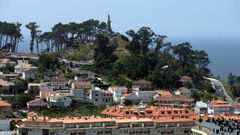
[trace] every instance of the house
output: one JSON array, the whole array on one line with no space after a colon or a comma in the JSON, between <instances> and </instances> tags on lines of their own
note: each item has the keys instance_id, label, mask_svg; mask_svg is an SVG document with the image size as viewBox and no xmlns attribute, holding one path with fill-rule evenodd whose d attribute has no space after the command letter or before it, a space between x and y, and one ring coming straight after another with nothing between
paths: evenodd
<instances>
[{"instance_id":1,"label":"house","mask_svg":"<svg viewBox=\"0 0 240 135\"><path fill-rule=\"evenodd\" d=\"M196 104L194 108L194 112L200 114L204 115L208 113L208 108L207 110L208 104L208 102L201 101L197 101L199 102L196 102Z\"/></svg>"},{"instance_id":2,"label":"house","mask_svg":"<svg viewBox=\"0 0 240 135\"><path fill-rule=\"evenodd\" d=\"M172 93L166 90L155 90L159 95L161 97L171 97L172 95Z\"/></svg>"},{"instance_id":3,"label":"house","mask_svg":"<svg viewBox=\"0 0 240 135\"><path fill-rule=\"evenodd\" d=\"M132 84L132 89L136 91L139 90L150 90L152 87L152 82L142 79L143 80L133 81Z\"/></svg>"},{"instance_id":4,"label":"house","mask_svg":"<svg viewBox=\"0 0 240 135\"><path fill-rule=\"evenodd\" d=\"M15 66L14 67L15 70L14 71L15 73L20 74L22 73L24 69L32 69L37 70L37 67L34 66L28 63L29 62L24 60L22 61L18 61L18 64Z\"/></svg>"},{"instance_id":5,"label":"house","mask_svg":"<svg viewBox=\"0 0 240 135\"><path fill-rule=\"evenodd\" d=\"M191 94L191 90L185 87L180 87L182 88L178 88L174 93L176 95L180 95L189 96L190 98Z\"/></svg>"},{"instance_id":6,"label":"house","mask_svg":"<svg viewBox=\"0 0 240 135\"><path fill-rule=\"evenodd\" d=\"M116 103L120 103L121 97L123 94L127 94L128 90L128 88L124 86L111 86L107 89L111 91L112 91L113 95L113 101Z\"/></svg>"},{"instance_id":7,"label":"house","mask_svg":"<svg viewBox=\"0 0 240 135\"><path fill-rule=\"evenodd\" d=\"M58 94L53 94L48 97L47 100L52 106L54 106L68 108L70 107L72 103L72 99L69 97L61 95L57 93Z\"/></svg>"},{"instance_id":8,"label":"house","mask_svg":"<svg viewBox=\"0 0 240 135\"><path fill-rule=\"evenodd\" d=\"M221 100L215 100L211 102L208 106L208 113L211 114L233 114L233 110L234 111L233 105L232 105L225 101Z\"/></svg>"},{"instance_id":9,"label":"house","mask_svg":"<svg viewBox=\"0 0 240 135\"><path fill-rule=\"evenodd\" d=\"M0 60L0 68L5 68L3 67L11 66L12 67L16 65L16 62L13 61L9 59L5 58L1 59Z\"/></svg>"},{"instance_id":10,"label":"house","mask_svg":"<svg viewBox=\"0 0 240 135\"><path fill-rule=\"evenodd\" d=\"M9 119L4 116L0 115L0 131L6 131L10 131L10 119ZM4 132L3 133L3 135L5 135ZM0 133L1 135L1 132Z\"/></svg>"},{"instance_id":11,"label":"house","mask_svg":"<svg viewBox=\"0 0 240 135\"><path fill-rule=\"evenodd\" d=\"M0 115L6 116L10 116L11 114L12 108L11 110L12 105L9 103L4 101L0 101Z\"/></svg>"},{"instance_id":12,"label":"house","mask_svg":"<svg viewBox=\"0 0 240 135\"><path fill-rule=\"evenodd\" d=\"M41 90L39 93L40 99L46 99L50 96L56 94L57 94L57 92L45 90Z\"/></svg>"},{"instance_id":13,"label":"house","mask_svg":"<svg viewBox=\"0 0 240 135\"><path fill-rule=\"evenodd\" d=\"M88 90L92 88L91 82L89 81L74 81L71 85L71 89L79 89Z\"/></svg>"},{"instance_id":14,"label":"house","mask_svg":"<svg viewBox=\"0 0 240 135\"><path fill-rule=\"evenodd\" d=\"M53 89L56 90L63 90L61 89L65 90L63 89L68 89L67 83L68 85L68 80L64 79L57 79L59 78L51 80L51 86L53 86Z\"/></svg>"},{"instance_id":15,"label":"house","mask_svg":"<svg viewBox=\"0 0 240 135\"><path fill-rule=\"evenodd\" d=\"M192 82L192 78L188 76L184 75L186 76L182 76L179 80L180 82L185 83Z\"/></svg>"},{"instance_id":16,"label":"house","mask_svg":"<svg viewBox=\"0 0 240 135\"><path fill-rule=\"evenodd\" d=\"M97 76L97 74L86 70L80 70L78 74L74 77L74 80L78 81L91 80L95 79Z\"/></svg>"},{"instance_id":17,"label":"house","mask_svg":"<svg viewBox=\"0 0 240 135\"><path fill-rule=\"evenodd\" d=\"M235 114L239 115L240 113L240 105L238 103L237 105L233 105L234 110L234 114Z\"/></svg>"},{"instance_id":18,"label":"house","mask_svg":"<svg viewBox=\"0 0 240 135\"><path fill-rule=\"evenodd\" d=\"M135 94L138 98L140 100L144 103L149 103L153 101L160 96L159 95L156 91L136 91Z\"/></svg>"},{"instance_id":19,"label":"house","mask_svg":"<svg viewBox=\"0 0 240 135\"><path fill-rule=\"evenodd\" d=\"M71 92L73 95L74 100L84 100L84 90L80 89L71 89Z\"/></svg>"},{"instance_id":20,"label":"house","mask_svg":"<svg viewBox=\"0 0 240 135\"><path fill-rule=\"evenodd\" d=\"M187 96L181 95L174 95L170 97L160 97L155 100L157 102L155 103L161 106L171 106L182 107L186 107L190 108L194 106L195 102L195 100L194 99Z\"/></svg>"},{"instance_id":21,"label":"house","mask_svg":"<svg viewBox=\"0 0 240 135\"><path fill-rule=\"evenodd\" d=\"M27 108L30 109L38 109L47 108L47 103L46 103L41 99L34 99L34 100L27 102Z\"/></svg>"},{"instance_id":22,"label":"house","mask_svg":"<svg viewBox=\"0 0 240 135\"><path fill-rule=\"evenodd\" d=\"M96 89L90 90L90 94L89 97L90 99L93 103L94 104L98 106L105 106L112 105L113 103L113 93L111 91L107 90L102 90L98 88L94 88Z\"/></svg>"},{"instance_id":23,"label":"house","mask_svg":"<svg viewBox=\"0 0 240 135\"><path fill-rule=\"evenodd\" d=\"M123 104L124 104L125 101L128 100L132 102L134 104L140 103L140 99L134 94L123 94L120 99L120 103Z\"/></svg>"},{"instance_id":24,"label":"house","mask_svg":"<svg viewBox=\"0 0 240 135\"><path fill-rule=\"evenodd\" d=\"M22 75L22 79L26 80L31 79L35 79L36 77L36 69L34 68L25 68L24 70L23 68Z\"/></svg>"},{"instance_id":25,"label":"house","mask_svg":"<svg viewBox=\"0 0 240 135\"><path fill-rule=\"evenodd\" d=\"M0 79L0 97L5 98L10 98L14 97L15 92L12 88L15 84L11 82Z\"/></svg>"}]
</instances>

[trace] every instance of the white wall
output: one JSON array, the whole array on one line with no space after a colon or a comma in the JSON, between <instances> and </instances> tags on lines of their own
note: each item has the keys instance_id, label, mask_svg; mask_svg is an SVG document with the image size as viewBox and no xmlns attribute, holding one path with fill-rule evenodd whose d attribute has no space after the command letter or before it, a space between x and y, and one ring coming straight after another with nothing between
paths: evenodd
<instances>
[{"instance_id":1,"label":"white wall","mask_svg":"<svg viewBox=\"0 0 240 135\"><path fill-rule=\"evenodd\" d=\"M10 129L10 120L1 120L0 118L0 131L9 131Z\"/></svg>"}]
</instances>

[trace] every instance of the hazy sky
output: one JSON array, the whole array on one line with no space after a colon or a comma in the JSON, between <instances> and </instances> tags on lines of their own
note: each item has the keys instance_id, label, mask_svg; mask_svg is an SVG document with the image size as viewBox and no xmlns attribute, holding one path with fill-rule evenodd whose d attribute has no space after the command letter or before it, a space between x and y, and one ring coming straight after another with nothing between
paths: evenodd
<instances>
[{"instance_id":1,"label":"hazy sky","mask_svg":"<svg viewBox=\"0 0 240 135\"><path fill-rule=\"evenodd\" d=\"M40 26L43 31L49 31L53 25L59 22L67 23L72 21L81 22L88 19L97 19L101 21L106 21L107 17L107 13L111 15L113 30L123 33L130 29L134 29L135 30L142 26L147 26L152 28L156 33L163 34L172 37L224 37L240 37L240 0L84 0L11 0L0 0L0 21L18 22L25 24L31 21L36 21ZM25 35L29 33L29 31L25 29L22 30Z\"/></svg>"}]
</instances>

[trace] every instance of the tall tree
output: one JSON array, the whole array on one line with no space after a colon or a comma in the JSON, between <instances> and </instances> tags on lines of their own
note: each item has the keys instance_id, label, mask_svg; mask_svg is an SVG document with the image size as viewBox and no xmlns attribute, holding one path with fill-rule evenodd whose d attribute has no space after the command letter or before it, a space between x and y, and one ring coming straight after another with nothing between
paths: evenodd
<instances>
[{"instance_id":1,"label":"tall tree","mask_svg":"<svg viewBox=\"0 0 240 135\"><path fill-rule=\"evenodd\" d=\"M40 27L35 23L37 22L31 22L26 25L25 26L26 28L30 30L31 37L30 46L29 44L30 48L31 54L33 53L34 43L34 42L36 39L38 35L37 36L38 30L36 30Z\"/></svg>"}]
</instances>

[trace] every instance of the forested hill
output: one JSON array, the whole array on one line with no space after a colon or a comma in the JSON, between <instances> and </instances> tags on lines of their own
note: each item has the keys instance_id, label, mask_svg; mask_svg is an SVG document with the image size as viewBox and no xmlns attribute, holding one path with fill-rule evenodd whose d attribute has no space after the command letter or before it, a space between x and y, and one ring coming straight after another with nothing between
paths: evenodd
<instances>
[{"instance_id":1,"label":"forested hill","mask_svg":"<svg viewBox=\"0 0 240 135\"><path fill-rule=\"evenodd\" d=\"M199 50L193 50L190 43L186 42L176 45L170 43L166 43L165 40L167 36L155 33L150 27L141 27L138 31L130 30L123 34L116 32L111 29L111 23L110 18L107 23L92 19L79 23L73 22L66 24L58 23L52 27L51 31L47 32L41 31L40 26L35 22L31 22L25 26L29 31L31 35L30 47L30 51L33 52L33 48L36 48L37 53L41 54L53 52L61 56L66 55L72 59L94 60L94 66L90 69L104 76L110 82L114 84L123 84L127 85L130 80L144 79L143 78L153 82L156 87L171 89L180 87L179 78L185 75L189 76L193 78L193 82L198 82L193 85L191 83L191 87L196 87L203 86L201 83L203 76L208 76L212 74L207 67L210 61L206 52ZM15 23L0 22L0 46L3 51L15 52L17 44L21 41L22 33L21 35L20 23L14 24ZM41 51L39 46L44 46L45 50Z\"/></svg>"}]
</instances>

